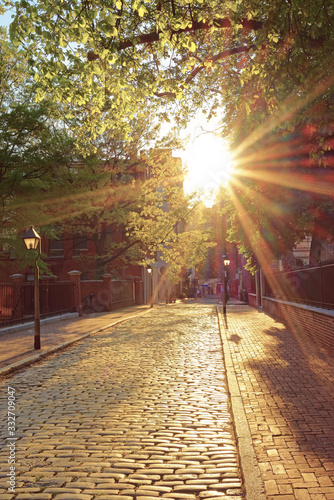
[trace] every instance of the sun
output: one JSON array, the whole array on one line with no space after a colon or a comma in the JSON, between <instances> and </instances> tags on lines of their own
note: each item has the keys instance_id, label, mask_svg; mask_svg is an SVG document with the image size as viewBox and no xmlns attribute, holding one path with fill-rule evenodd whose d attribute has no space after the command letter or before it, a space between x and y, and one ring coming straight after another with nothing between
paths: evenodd
<instances>
[{"instance_id":1,"label":"sun","mask_svg":"<svg viewBox=\"0 0 334 500\"><path fill-rule=\"evenodd\" d=\"M199 190L202 192L203 201L207 203L212 204L215 194L219 187L227 185L231 179L233 172L233 164L232 157L223 139L211 132L207 132L196 136L188 145L185 150L182 158L188 169L188 173L185 178L184 185L185 191L189 193Z\"/></svg>"}]
</instances>

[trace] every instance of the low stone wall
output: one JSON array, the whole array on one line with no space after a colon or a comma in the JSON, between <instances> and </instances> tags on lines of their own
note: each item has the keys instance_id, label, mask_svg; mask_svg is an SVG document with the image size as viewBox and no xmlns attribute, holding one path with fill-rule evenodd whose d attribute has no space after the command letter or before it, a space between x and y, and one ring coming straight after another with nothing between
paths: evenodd
<instances>
[{"instance_id":1,"label":"low stone wall","mask_svg":"<svg viewBox=\"0 0 334 500\"><path fill-rule=\"evenodd\" d=\"M81 301L83 301L88 295L92 294L97 295L101 294L106 290L103 286L103 281L101 280L92 280L88 281L82 281L80 282L81 290Z\"/></svg>"},{"instance_id":2,"label":"low stone wall","mask_svg":"<svg viewBox=\"0 0 334 500\"><path fill-rule=\"evenodd\" d=\"M248 302L251 307L257 307L257 305L256 294L252 293L248 293Z\"/></svg>"},{"instance_id":3,"label":"low stone wall","mask_svg":"<svg viewBox=\"0 0 334 500\"><path fill-rule=\"evenodd\" d=\"M307 335L320 345L334 351L334 311L327 310L295 303L293 303L266 297L262 297L262 310L271 316L287 325L293 331L295 331L302 335Z\"/></svg>"},{"instance_id":4,"label":"low stone wall","mask_svg":"<svg viewBox=\"0 0 334 500\"><path fill-rule=\"evenodd\" d=\"M133 283L128 281L118 281L103 279L104 280L88 281L81 281L81 300L83 304L85 303L86 307L89 312L96 311L94 312L110 311L121 308L133 306L134 304L133 291Z\"/></svg>"},{"instance_id":5,"label":"low stone wall","mask_svg":"<svg viewBox=\"0 0 334 500\"><path fill-rule=\"evenodd\" d=\"M113 280L111 275L107 273L103 275L103 280L81 281L80 278L81 272L75 270L68 273L70 276L70 280L74 286L75 306L80 314L85 312L87 313L109 311L120 308L132 306L141 302L140 296L135 300L135 291L136 283L129 280Z\"/></svg>"}]
</instances>

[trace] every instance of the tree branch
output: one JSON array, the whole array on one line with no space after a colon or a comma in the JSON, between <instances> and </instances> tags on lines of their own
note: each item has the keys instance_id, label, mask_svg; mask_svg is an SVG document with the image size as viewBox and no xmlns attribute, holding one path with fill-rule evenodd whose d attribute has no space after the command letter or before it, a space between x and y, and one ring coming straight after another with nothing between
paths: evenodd
<instances>
[{"instance_id":1,"label":"tree branch","mask_svg":"<svg viewBox=\"0 0 334 500\"><path fill-rule=\"evenodd\" d=\"M228 49L208 59L208 62L216 63L216 62L232 55L240 53L247 52L253 48L254 48L254 44L253 46L245 46ZM185 85L186 84L190 83L191 79L192 81L198 73L205 68L205 64L202 64L193 70L190 74L185 81Z\"/></svg>"},{"instance_id":2,"label":"tree branch","mask_svg":"<svg viewBox=\"0 0 334 500\"><path fill-rule=\"evenodd\" d=\"M227 18L220 19L216 19L212 21L193 21L190 26L176 30L171 30L171 36L184 33L209 30L213 27L220 29L221 28L228 28L232 26L231 21ZM130 40L125 40L114 45L115 51L121 51L128 48L143 44L150 44L160 40L161 30L137 36ZM244 29L257 30L261 29L263 25L262 21L248 20L245 19L240 22ZM100 58L100 56L91 51L87 55L88 60L92 61Z\"/></svg>"},{"instance_id":3,"label":"tree branch","mask_svg":"<svg viewBox=\"0 0 334 500\"><path fill-rule=\"evenodd\" d=\"M209 58L207 62L215 63L219 61L232 55L247 52L256 46L253 45L251 46L244 46L228 49L216 55ZM193 80L197 75L201 71L205 68L205 62L192 71L183 84L180 86L180 90L184 90L185 86ZM165 92L159 93L157 92L153 94L159 98L164 97L176 98L176 94L172 92Z\"/></svg>"},{"instance_id":4,"label":"tree branch","mask_svg":"<svg viewBox=\"0 0 334 500\"><path fill-rule=\"evenodd\" d=\"M117 259L128 250L132 247L137 244L139 244L142 242L139 240L135 240L127 245L127 246L120 249L117 253L112 256L108 257L105 257L101 256L101 260L100 262L104 265L105 265Z\"/></svg>"}]
</instances>

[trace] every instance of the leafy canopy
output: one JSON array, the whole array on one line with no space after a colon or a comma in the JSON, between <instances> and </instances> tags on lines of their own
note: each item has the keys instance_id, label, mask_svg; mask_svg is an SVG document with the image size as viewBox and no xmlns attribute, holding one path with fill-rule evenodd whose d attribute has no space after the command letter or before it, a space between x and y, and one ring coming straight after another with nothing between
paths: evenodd
<instances>
[{"instance_id":1,"label":"leafy canopy","mask_svg":"<svg viewBox=\"0 0 334 500\"><path fill-rule=\"evenodd\" d=\"M257 116L275 109L296 90L299 100L308 95L315 82L321 80L321 89L313 92L313 98L317 99L331 79L330 60L333 48L333 3L328 1L316 0L306 3L302 0L282 1L247 0L221 1L158 0L151 2L143 0L89 1L69 0L65 2L21 1L16 3L17 15L11 27L12 39L24 45L30 53L29 61L35 80L39 83L38 98L42 99L51 90L55 100L69 102L74 109L81 107L85 114L85 122L92 132L100 133L102 126L99 113L106 111L105 119L115 127L125 127L134 110L143 111L143 106L158 107L157 96L165 99L167 108L175 110L174 99L179 100L178 109L188 114L203 102L203 90L211 94L213 106L223 102L228 105L228 120L232 119L243 108L248 115L256 106ZM298 119L301 109L296 111L294 120Z\"/></svg>"},{"instance_id":2,"label":"leafy canopy","mask_svg":"<svg viewBox=\"0 0 334 500\"><path fill-rule=\"evenodd\" d=\"M77 157L73 139L68 130L59 120L60 109L48 99L39 103L35 101L36 91L35 82L29 78L27 71L27 61L23 52L14 48L7 38L5 31L1 29L0 34L0 200L0 248L9 251L13 249L23 263L25 259L20 251L21 246L16 234L45 217L38 202L44 198L57 198L63 191L64 186L69 184L70 166Z\"/></svg>"},{"instance_id":3,"label":"leafy canopy","mask_svg":"<svg viewBox=\"0 0 334 500\"><path fill-rule=\"evenodd\" d=\"M243 158L266 145L271 134L281 130L299 134L305 126L315 127L317 132L313 137L313 148L309 151L321 164L326 164L332 130L334 76L332 70L334 4L328 0L316 0L306 3L302 0L283 1L279 0L192 1L174 0L148 2L139 0L42 2L23 1L17 3L17 16L11 27L12 40L27 51L30 70L37 84L36 99L40 101L47 98L67 105L64 115L78 131L77 137L83 144L90 136L97 137L106 128L131 135L131 119L143 117L148 109L164 120L171 111L181 125L199 107L209 105L209 116L220 111L223 104L225 126L222 131L230 138L237 158ZM309 219L285 236L283 231L266 230L264 225L274 224L271 213L269 223L260 218L255 219L253 249L264 234L273 234L275 253L280 244L278 236L290 242L300 236L309 223ZM275 191L279 206L283 206L285 195L290 200L289 209L296 216L303 218L303 207L311 207L309 202L298 204L299 194L283 191ZM259 200L257 206L272 195L271 187L267 190L253 182L246 185L246 191ZM239 218L248 213L245 192L235 192L234 208L239 212ZM248 210L258 210L249 203ZM247 233L242 244L247 245Z\"/></svg>"}]
</instances>

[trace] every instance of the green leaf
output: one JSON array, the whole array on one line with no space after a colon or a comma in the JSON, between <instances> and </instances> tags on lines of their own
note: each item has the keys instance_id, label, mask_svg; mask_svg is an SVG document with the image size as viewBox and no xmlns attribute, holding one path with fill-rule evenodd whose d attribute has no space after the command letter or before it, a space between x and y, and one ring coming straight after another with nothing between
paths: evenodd
<instances>
[{"instance_id":1,"label":"green leaf","mask_svg":"<svg viewBox=\"0 0 334 500\"><path fill-rule=\"evenodd\" d=\"M226 6L234 12L236 12L238 7L237 4L237 2L233 1L226 1Z\"/></svg>"},{"instance_id":2,"label":"green leaf","mask_svg":"<svg viewBox=\"0 0 334 500\"><path fill-rule=\"evenodd\" d=\"M146 7L145 6L141 4L138 9L138 13L140 17L143 17L144 15L147 11Z\"/></svg>"}]
</instances>

